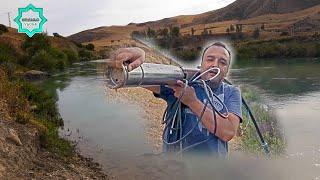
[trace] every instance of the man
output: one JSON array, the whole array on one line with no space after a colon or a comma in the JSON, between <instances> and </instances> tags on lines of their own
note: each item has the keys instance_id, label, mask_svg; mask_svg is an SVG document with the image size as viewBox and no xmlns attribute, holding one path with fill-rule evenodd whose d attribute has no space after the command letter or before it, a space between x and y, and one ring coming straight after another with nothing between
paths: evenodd
<instances>
[{"instance_id":1,"label":"man","mask_svg":"<svg viewBox=\"0 0 320 180\"><path fill-rule=\"evenodd\" d=\"M183 136L191 130L193 130L182 142L182 147L191 152L203 152L217 155L221 157L226 157L228 150L228 143L236 134L239 124L242 120L241 105L241 97L239 89L223 82L223 81L227 74L231 63L231 53L224 44L220 42L216 42L205 49L202 56L202 60L200 70L201 73L211 68L216 67L220 69L220 73L217 78L208 83L211 89L225 105L227 108L227 117L220 116L213 109L220 111L224 109L222 104L217 100L213 100L215 109L210 105L203 111L205 104L208 100L203 87L199 85L185 86L184 82L178 80L175 85L166 86L164 85L145 88L152 91L156 97L164 99L170 107L182 93L181 101L183 105L181 116L183 124L182 127ZM129 62L128 69L130 71L140 66L145 61L145 54L143 50L139 48L125 48L117 51L115 56L115 60ZM201 80L207 80L215 76L217 74L211 71L201 76ZM165 140L168 141L170 140L168 135L169 131L165 132ZM169 145L164 144L164 151L168 151L170 149ZM202 113L203 114L200 124L198 121ZM168 114L172 113L170 108ZM197 124L197 128L192 128Z\"/></svg>"}]
</instances>

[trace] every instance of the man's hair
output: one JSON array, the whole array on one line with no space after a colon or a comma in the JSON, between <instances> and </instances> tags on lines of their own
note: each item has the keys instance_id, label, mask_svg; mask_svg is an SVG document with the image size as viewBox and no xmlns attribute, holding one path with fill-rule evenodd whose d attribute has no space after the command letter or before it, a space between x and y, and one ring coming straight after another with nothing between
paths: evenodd
<instances>
[{"instance_id":1,"label":"man's hair","mask_svg":"<svg viewBox=\"0 0 320 180\"><path fill-rule=\"evenodd\" d=\"M207 50L211 47L215 46L224 48L227 52L228 52L229 56L231 62L231 52L230 51L224 43L220 42L216 42L206 47L203 52L201 59L203 59L200 61L203 61L204 55Z\"/></svg>"}]
</instances>

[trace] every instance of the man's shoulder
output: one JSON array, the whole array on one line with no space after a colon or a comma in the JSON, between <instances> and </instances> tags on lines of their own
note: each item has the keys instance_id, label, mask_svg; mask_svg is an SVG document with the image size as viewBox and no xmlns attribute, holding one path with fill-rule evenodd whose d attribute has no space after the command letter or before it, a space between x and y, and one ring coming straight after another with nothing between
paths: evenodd
<instances>
[{"instance_id":1,"label":"man's shoulder","mask_svg":"<svg viewBox=\"0 0 320 180\"><path fill-rule=\"evenodd\" d=\"M236 91L240 90L239 87L232 84L227 84L229 83L222 82L223 88L226 90L232 91Z\"/></svg>"},{"instance_id":2,"label":"man's shoulder","mask_svg":"<svg viewBox=\"0 0 320 180\"><path fill-rule=\"evenodd\" d=\"M237 86L233 85L223 82L224 93L227 94L231 95L232 94L237 93L235 94L240 94L240 88Z\"/></svg>"}]
</instances>

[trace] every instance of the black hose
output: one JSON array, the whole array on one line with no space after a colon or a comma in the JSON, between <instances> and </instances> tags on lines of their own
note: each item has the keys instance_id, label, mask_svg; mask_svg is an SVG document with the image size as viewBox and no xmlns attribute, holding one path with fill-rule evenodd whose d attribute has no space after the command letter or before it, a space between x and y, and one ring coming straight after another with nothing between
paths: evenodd
<instances>
[{"instance_id":1,"label":"black hose","mask_svg":"<svg viewBox=\"0 0 320 180\"><path fill-rule=\"evenodd\" d=\"M263 148L266 154L266 155L270 155L270 152L268 144L265 140L258 125L256 120L250 108L247 103L243 97L241 97L242 99L242 103L248 112L251 120L252 120L253 123L259 138L261 143L261 145ZM225 79L224 80L227 84L231 85L233 84L229 81Z\"/></svg>"}]
</instances>

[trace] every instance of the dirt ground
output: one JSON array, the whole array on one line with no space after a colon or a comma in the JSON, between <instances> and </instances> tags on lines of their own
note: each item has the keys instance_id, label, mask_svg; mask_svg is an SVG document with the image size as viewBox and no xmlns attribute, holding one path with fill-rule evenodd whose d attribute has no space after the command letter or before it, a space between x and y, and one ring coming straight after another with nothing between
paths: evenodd
<instances>
[{"instance_id":1,"label":"dirt ground","mask_svg":"<svg viewBox=\"0 0 320 180\"><path fill-rule=\"evenodd\" d=\"M23 125L11 120L6 119L3 117L3 113L0 108L0 179L108 179L108 176L101 171L100 165L95 163L90 159L86 158L76 153L72 157L62 158L56 154L49 152L43 148L40 147L38 130L30 125Z\"/></svg>"}]
</instances>

